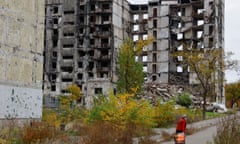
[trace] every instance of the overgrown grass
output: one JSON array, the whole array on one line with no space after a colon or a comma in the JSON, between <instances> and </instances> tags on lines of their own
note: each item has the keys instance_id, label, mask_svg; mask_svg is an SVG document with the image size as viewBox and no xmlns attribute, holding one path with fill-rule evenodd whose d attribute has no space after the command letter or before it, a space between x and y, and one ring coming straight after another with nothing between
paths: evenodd
<instances>
[{"instance_id":1,"label":"overgrown grass","mask_svg":"<svg viewBox=\"0 0 240 144\"><path fill-rule=\"evenodd\" d=\"M171 134L165 131L162 131L161 135L164 142L165 141L169 141L173 139L175 134L176 133Z\"/></svg>"},{"instance_id":2,"label":"overgrown grass","mask_svg":"<svg viewBox=\"0 0 240 144\"><path fill-rule=\"evenodd\" d=\"M202 115L201 110L197 109L196 110L185 108L174 109L174 103L163 104L156 106L151 106L143 101L141 103L133 101L128 101L126 105L121 104L121 109L113 105L105 105L101 108L97 109L99 111L88 111L79 109L79 110L74 109L64 110L64 116L61 112L48 109L44 109L42 121L34 122L31 124L26 124L23 128L15 126L14 121L9 125L8 129L3 129L0 133L0 142L4 143L4 142L21 144L36 143L52 143L60 140L63 144L65 143L72 144L78 141L84 142L86 144L96 144L100 143L111 144L118 143L131 144L133 138L139 138L139 144L153 144L157 143L150 138L153 134L151 130L151 122L157 123L159 127L164 127L175 126L178 119L182 114L186 114L188 118L188 123L189 123L201 120ZM173 138L173 134L162 133L163 137L167 140ZM207 113L208 117L212 118L220 116L223 114L211 113ZM96 117L92 117L91 121L89 121L88 117L91 112ZM189 135L195 132L195 129L188 129L188 133ZM61 122L65 122L65 129L61 129ZM114 103L110 103L113 104L118 103L118 99L114 99ZM137 109L136 107L139 103L142 106ZM152 118L149 114L156 114ZM121 110L122 114L119 114L118 110ZM112 111L114 106L116 111ZM74 142L70 140L74 138ZM148 115L143 115L147 113ZM100 116L100 118L95 115ZM64 119L64 121L60 120Z\"/></svg>"},{"instance_id":3,"label":"overgrown grass","mask_svg":"<svg viewBox=\"0 0 240 144\"><path fill-rule=\"evenodd\" d=\"M221 118L218 123L217 128L217 133L214 137L214 144L238 144L240 141L240 136L239 138L240 132L240 126L239 119L240 117L238 115L234 114L235 115L229 115Z\"/></svg>"},{"instance_id":4,"label":"overgrown grass","mask_svg":"<svg viewBox=\"0 0 240 144\"><path fill-rule=\"evenodd\" d=\"M214 118L221 117L226 115L226 113L222 113L212 112L206 112L206 118L209 119Z\"/></svg>"}]
</instances>

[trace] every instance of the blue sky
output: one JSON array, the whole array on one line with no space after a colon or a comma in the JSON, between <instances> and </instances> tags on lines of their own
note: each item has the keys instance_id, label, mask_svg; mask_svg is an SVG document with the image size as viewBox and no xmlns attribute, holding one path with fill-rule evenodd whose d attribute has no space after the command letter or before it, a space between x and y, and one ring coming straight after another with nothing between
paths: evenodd
<instances>
[{"instance_id":1,"label":"blue sky","mask_svg":"<svg viewBox=\"0 0 240 144\"><path fill-rule=\"evenodd\" d=\"M239 36L240 30L240 12L239 14L240 6L240 0L225 0L225 51L228 52L233 52L234 54L232 57L233 60L239 60L240 62L240 34ZM226 77L227 83L235 82L239 80L240 80L240 73L238 73L234 70L226 70ZM128 0L129 2L134 3L147 3L147 0Z\"/></svg>"}]
</instances>

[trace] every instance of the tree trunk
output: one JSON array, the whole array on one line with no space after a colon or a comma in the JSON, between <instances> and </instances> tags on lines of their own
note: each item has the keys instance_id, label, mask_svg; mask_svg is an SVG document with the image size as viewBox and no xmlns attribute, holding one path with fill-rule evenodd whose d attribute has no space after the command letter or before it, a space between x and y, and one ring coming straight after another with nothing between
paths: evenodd
<instances>
[{"instance_id":1,"label":"tree trunk","mask_svg":"<svg viewBox=\"0 0 240 144\"><path fill-rule=\"evenodd\" d=\"M206 118L206 100L207 92L204 92L203 99L203 111L202 112L204 121Z\"/></svg>"}]
</instances>

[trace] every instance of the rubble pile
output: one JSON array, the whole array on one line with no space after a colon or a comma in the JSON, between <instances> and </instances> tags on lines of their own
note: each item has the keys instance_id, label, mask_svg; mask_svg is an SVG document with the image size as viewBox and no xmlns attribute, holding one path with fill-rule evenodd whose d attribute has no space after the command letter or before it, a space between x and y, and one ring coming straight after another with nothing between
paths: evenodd
<instances>
[{"instance_id":1,"label":"rubble pile","mask_svg":"<svg viewBox=\"0 0 240 144\"><path fill-rule=\"evenodd\" d=\"M159 84L148 83L144 85L144 92L142 96L143 98L148 99L153 103L154 103L159 99L163 100L164 102L169 100L177 96L183 92L184 92L184 87L183 87L179 85L160 84ZM194 105L197 105L201 103L201 98L193 95L191 95L192 100Z\"/></svg>"}]
</instances>

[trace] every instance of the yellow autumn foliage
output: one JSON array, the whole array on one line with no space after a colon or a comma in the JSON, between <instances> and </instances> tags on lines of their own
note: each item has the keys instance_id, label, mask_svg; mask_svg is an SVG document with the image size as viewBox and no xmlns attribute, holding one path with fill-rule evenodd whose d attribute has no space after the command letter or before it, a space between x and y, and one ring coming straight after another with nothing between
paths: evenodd
<instances>
[{"instance_id":1,"label":"yellow autumn foliage","mask_svg":"<svg viewBox=\"0 0 240 144\"><path fill-rule=\"evenodd\" d=\"M108 121L113 123L119 127L124 128L129 123L135 124L138 125L153 126L154 124L153 120L152 118L154 113L153 108L148 101L144 100L138 100L134 99L135 94L123 93L125 94L120 94L116 96L112 94L110 94L109 99L109 101L103 105L101 106L103 107L100 112L101 117L103 121Z\"/></svg>"},{"instance_id":2,"label":"yellow autumn foliage","mask_svg":"<svg viewBox=\"0 0 240 144\"><path fill-rule=\"evenodd\" d=\"M136 54L138 55L143 51L144 47L148 45L152 42L153 42L154 39L153 36L149 36L147 39L143 40L144 39L139 39L136 44L135 49Z\"/></svg>"},{"instance_id":3,"label":"yellow autumn foliage","mask_svg":"<svg viewBox=\"0 0 240 144\"><path fill-rule=\"evenodd\" d=\"M5 140L1 138L0 139L0 144L7 144L9 143Z\"/></svg>"},{"instance_id":4,"label":"yellow autumn foliage","mask_svg":"<svg viewBox=\"0 0 240 144\"><path fill-rule=\"evenodd\" d=\"M80 111L80 110L77 106L76 108L77 102L81 97L82 95L81 89L75 84L74 84L67 87L68 95L64 95L59 97L59 114L58 116L61 123L67 123L74 120L79 119L80 119L81 116Z\"/></svg>"},{"instance_id":5,"label":"yellow autumn foliage","mask_svg":"<svg viewBox=\"0 0 240 144\"><path fill-rule=\"evenodd\" d=\"M60 120L59 120L56 112L52 109L48 109L44 108L43 110L43 114L42 121L47 122L48 125L54 127L59 127L60 125Z\"/></svg>"},{"instance_id":6,"label":"yellow autumn foliage","mask_svg":"<svg viewBox=\"0 0 240 144\"><path fill-rule=\"evenodd\" d=\"M82 94L81 89L75 84L71 85L67 88L67 90L70 94L70 98L77 101L78 100L81 98Z\"/></svg>"}]
</instances>

